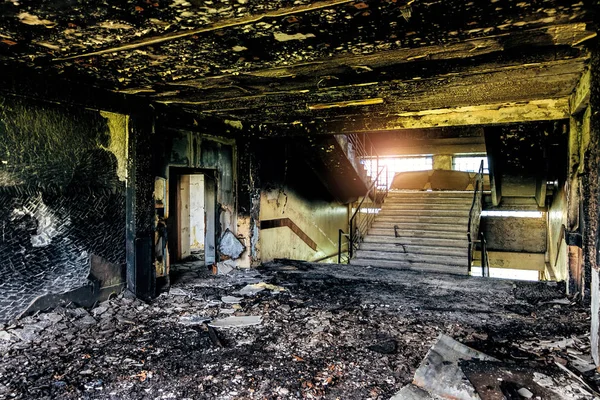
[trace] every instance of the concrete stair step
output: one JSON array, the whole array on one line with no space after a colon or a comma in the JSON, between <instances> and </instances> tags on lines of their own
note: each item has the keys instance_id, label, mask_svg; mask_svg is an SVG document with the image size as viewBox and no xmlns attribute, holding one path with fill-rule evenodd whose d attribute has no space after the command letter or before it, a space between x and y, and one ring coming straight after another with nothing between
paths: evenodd
<instances>
[{"instance_id":1,"label":"concrete stair step","mask_svg":"<svg viewBox=\"0 0 600 400\"><path fill-rule=\"evenodd\" d=\"M401 253L420 254L437 255L462 257L466 255L469 247L465 245L450 247L452 246L431 246L397 243L383 243L363 242L358 249L366 251L377 251L389 253Z\"/></svg>"},{"instance_id":2,"label":"concrete stair step","mask_svg":"<svg viewBox=\"0 0 600 400\"><path fill-rule=\"evenodd\" d=\"M423 263L415 263L396 261L389 261L354 258L350 261L351 265L389 268L405 270L411 270L425 272L444 273L460 275L468 275L468 270L466 264L464 267L443 265L439 264Z\"/></svg>"},{"instance_id":3,"label":"concrete stair step","mask_svg":"<svg viewBox=\"0 0 600 400\"><path fill-rule=\"evenodd\" d=\"M466 232L450 231L416 230L411 230L405 229L398 232L398 236L404 238L420 238L425 241L431 238L462 239L466 241L467 239ZM368 233L367 237L372 235L375 236L381 236L394 237L394 231L387 228L371 228Z\"/></svg>"},{"instance_id":4,"label":"concrete stair step","mask_svg":"<svg viewBox=\"0 0 600 400\"><path fill-rule=\"evenodd\" d=\"M406 236L397 238L392 235L370 235L365 237L363 243L376 244L402 244L407 245L430 246L451 247L455 247L463 249L468 247L468 242L465 234L459 238L421 237L408 237Z\"/></svg>"},{"instance_id":5,"label":"concrete stair step","mask_svg":"<svg viewBox=\"0 0 600 400\"><path fill-rule=\"evenodd\" d=\"M443 232L466 233L467 229L467 223L453 225L451 224L429 223L401 222L397 222L397 218L392 222L376 220L375 221L370 229L387 229L390 235L395 235L394 227L398 226L398 234L402 234L402 231L407 230L411 231L417 229L422 230Z\"/></svg>"},{"instance_id":6,"label":"concrete stair step","mask_svg":"<svg viewBox=\"0 0 600 400\"><path fill-rule=\"evenodd\" d=\"M473 198L473 191L396 191L392 190L388 192L388 198L420 198L424 197L429 198L446 198L450 197L459 198Z\"/></svg>"},{"instance_id":7,"label":"concrete stair step","mask_svg":"<svg viewBox=\"0 0 600 400\"><path fill-rule=\"evenodd\" d=\"M412 204L416 203L425 204L461 204L465 205L467 204L472 205L472 199L466 198L410 198L393 198L387 197L385 200L385 204Z\"/></svg>"},{"instance_id":8,"label":"concrete stair step","mask_svg":"<svg viewBox=\"0 0 600 400\"><path fill-rule=\"evenodd\" d=\"M378 214L378 218L386 216L386 217L403 216L407 217L411 216L422 217L464 217L468 219L469 214L470 210L465 208L466 209L431 209L427 210L411 209L390 209L384 206Z\"/></svg>"},{"instance_id":9,"label":"concrete stair step","mask_svg":"<svg viewBox=\"0 0 600 400\"><path fill-rule=\"evenodd\" d=\"M378 215L375 220L375 223L379 222L400 223L412 223L416 227L420 227L420 224L436 224L459 225L464 225L465 230L468 223L468 216L459 217L445 216L391 216L393 217L380 216Z\"/></svg>"},{"instance_id":10,"label":"concrete stair step","mask_svg":"<svg viewBox=\"0 0 600 400\"><path fill-rule=\"evenodd\" d=\"M359 259L369 259L391 261L404 261L414 263L429 263L445 265L461 266L465 266L468 264L467 251L461 256L441 255L419 254L396 252L373 251L367 250L357 250L355 257Z\"/></svg>"},{"instance_id":11,"label":"concrete stair step","mask_svg":"<svg viewBox=\"0 0 600 400\"><path fill-rule=\"evenodd\" d=\"M471 206L470 202L469 204L450 203L446 204L429 203L431 204L423 203L391 203L385 202L382 207L382 211L391 210L403 210L426 211L434 211L438 210L445 211L450 211L454 210L463 211L470 211Z\"/></svg>"}]
</instances>

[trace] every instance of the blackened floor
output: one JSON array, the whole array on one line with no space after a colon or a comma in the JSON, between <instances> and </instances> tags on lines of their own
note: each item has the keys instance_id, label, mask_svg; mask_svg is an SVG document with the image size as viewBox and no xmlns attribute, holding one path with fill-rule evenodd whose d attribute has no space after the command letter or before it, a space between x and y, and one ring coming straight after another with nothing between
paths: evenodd
<instances>
[{"instance_id":1,"label":"blackened floor","mask_svg":"<svg viewBox=\"0 0 600 400\"><path fill-rule=\"evenodd\" d=\"M212 276L203 268L182 272L172 288L149 304L120 296L91 309L62 308L24 318L10 326L0 326L0 398L199 399L294 399L299 398L388 399L411 380L415 370L438 335L442 333L502 360L526 360L552 364L557 357L570 362L568 350L545 347L539 343L576 337L577 354L584 358L589 351L589 313L586 308L567 301L559 284L519 282L348 266L285 262L268 264L257 271L235 271L227 276ZM240 320L254 325L235 328L222 328L233 317L259 317ZM210 319L217 327L211 328L205 321Z\"/></svg>"}]
</instances>

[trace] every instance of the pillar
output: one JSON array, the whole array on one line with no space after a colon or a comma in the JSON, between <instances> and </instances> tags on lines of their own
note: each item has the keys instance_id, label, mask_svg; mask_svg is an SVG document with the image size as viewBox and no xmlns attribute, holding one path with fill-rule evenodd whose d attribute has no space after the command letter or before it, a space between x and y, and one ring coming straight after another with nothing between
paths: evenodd
<instances>
[{"instance_id":1,"label":"pillar","mask_svg":"<svg viewBox=\"0 0 600 400\"><path fill-rule=\"evenodd\" d=\"M247 249L238 262L239 267L248 267L255 266L260 263L259 244L260 206L259 158L257 155L257 148L251 140L239 140L237 143L238 152L237 169L237 227L238 236L244 243Z\"/></svg>"},{"instance_id":2,"label":"pillar","mask_svg":"<svg viewBox=\"0 0 600 400\"><path fill-rule=\"evenodd\" d=\"M144 299L154 296L155 274L153 263L153 239L155 222L154 197L154 159L153 154L155 137L153 130L153 119L147 115L131 116L129 126L127 179L126 184L126 272L127 290L137 297Z\"/></svg>"}]
</instances>

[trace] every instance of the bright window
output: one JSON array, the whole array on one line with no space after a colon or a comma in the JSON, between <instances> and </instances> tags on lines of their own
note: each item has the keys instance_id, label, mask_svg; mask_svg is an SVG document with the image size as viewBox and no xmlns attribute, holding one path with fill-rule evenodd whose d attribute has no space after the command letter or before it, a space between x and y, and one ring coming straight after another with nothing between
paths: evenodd
<instances>
[{"instance_id":1,"label":"bright window","mask_svg":"<svg viewBox=\"0 0 600 400\"><path fill-rule=\"evenodd\" d=\"M433 160L432 156L417 156L413 157L379 157L379 167L386 166L388 167L388 187L390 186L396 173L402 172L430 170L433 168ZM374 177L374 172L377 168L377 159L365 159L362 161L365 166L370 177Z\"/></svg>"},{"instance_id":2,"label":"bright window","mask_svg":"<svg viewBox=\"0 0 600 400\"><path fill-rule=\"evenodd\" d=\"M478 172L483 159L484 165L484 173L489 173L487 156L483 155L476 156L453 156L453 169L458 171L469 172Z\"/></svg>"}]
</instances>

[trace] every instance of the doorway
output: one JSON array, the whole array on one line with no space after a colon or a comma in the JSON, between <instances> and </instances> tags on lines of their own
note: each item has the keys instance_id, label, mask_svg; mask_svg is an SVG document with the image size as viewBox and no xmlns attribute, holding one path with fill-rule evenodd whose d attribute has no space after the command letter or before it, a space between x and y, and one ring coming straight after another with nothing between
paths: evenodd
<instances>
[{"instance_id":1,"label":"doorway","mask_svg":"<svg viewBox=\"0 0 600 400\"><path fill-rule=\"evenodd\" d=\"M177 168L170 168L169 199L170 209L168 221L169 237L169 251L173 256L173 263L191 262L202 265L212 265L216 259L216 182L213 170L196 170Z\"/></svg>"}]
</instances>

